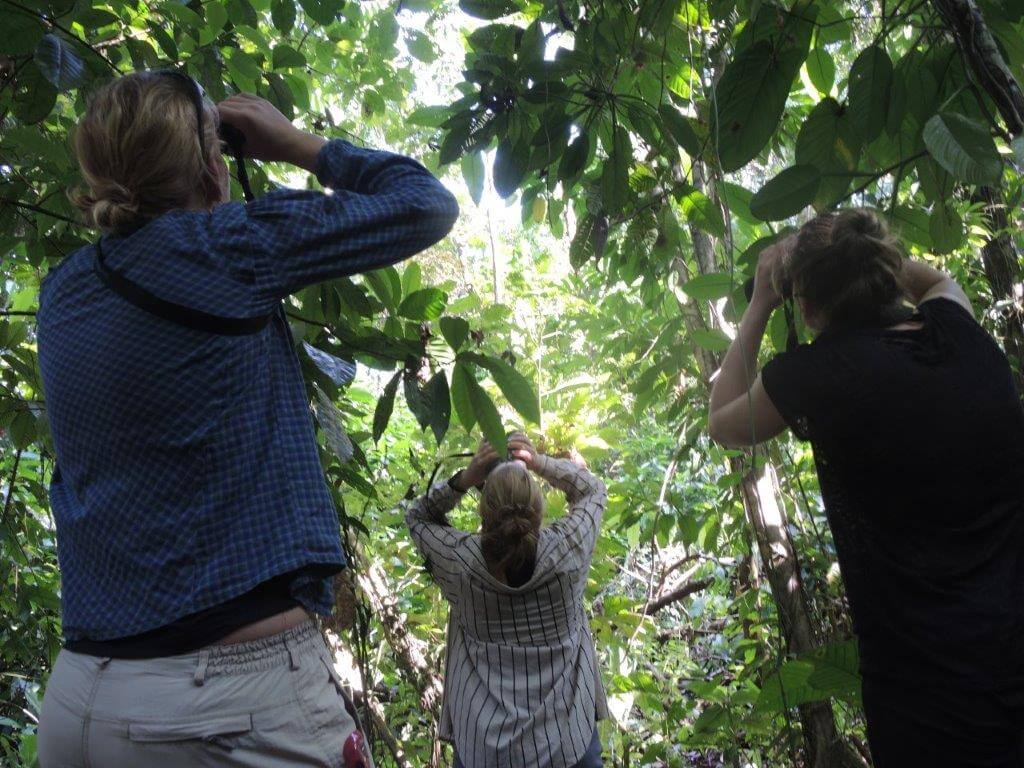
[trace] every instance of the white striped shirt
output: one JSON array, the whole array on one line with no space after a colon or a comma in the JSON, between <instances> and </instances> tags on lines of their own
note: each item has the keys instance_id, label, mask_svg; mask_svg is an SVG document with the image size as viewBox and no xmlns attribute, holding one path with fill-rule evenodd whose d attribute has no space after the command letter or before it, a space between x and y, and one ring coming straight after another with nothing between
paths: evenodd
<instances>
[{"instance_id":1,"label":"white striped shirt","mask_svg":"<svg viewBox=\"0 0 1024 768\"><path fill-rule=\"evenodd\" d=\"M582 599L606 501L605 485L588 471L566 460L537 456L537 472L566 495L569 506L566 516L541 529L533 575L521 588L504 585L488 572L479 537L448 526L445 516L463 497L446 483L439 483L406 508L406 520L414 540L450 604L444 698L439 735L454 744L457 754L467 768L571 768L584 756L598 720L608 716L604 690L599 674L594 645Z\"/></svg>"}]
</instances>

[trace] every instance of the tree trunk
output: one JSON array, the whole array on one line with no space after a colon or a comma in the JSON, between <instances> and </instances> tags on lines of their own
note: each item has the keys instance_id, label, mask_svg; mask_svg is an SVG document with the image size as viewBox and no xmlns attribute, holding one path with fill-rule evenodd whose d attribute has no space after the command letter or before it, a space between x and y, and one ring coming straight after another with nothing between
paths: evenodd
<instances>
[{"instance_id":1,"label":"tree trunk","mask_svg":"<svg viewBox=\"0 0 1024 768\"><path fill-rule=\"evenodd\" d=\"M932 0L932 4L954 36L958 46L978 85L982 87L994 101L1010 133L1016 136L1024 132L1024 94L1002 56L974 0Z\"/></svg>"},{"instance_id":2,"label":"tree trunk","mask_svg":"<svg viewBox=\"0 0 1024 768\"><path fill-rule=\"evenodd\" d=\"M1024 93L1004 60L974 0L931 0L933 5L952 34L967 66L977 83L995 103L1008 131L1016 137L1024 133ZM1021 296L1014 293L1014 284L1019 284L1021 277L1020 260L1012 239L1008 233L1009 217L1000 188L981 187L973 197L984 204L984 212L993 236L984 246L982 254L985 273L995 299L1007 303L1006 308L1001 311L1000 326L1006 352L1014 366L1019 391L1024 393L1024 310Z\"/></svg>"},{"instance_id":3,"label":"tree trunk","mask_svg":"<svg viewBox=\"0 0 1024 768\"><path fill-rule=\"evenodd\" d=\"M366 568L356 574L358 584L366 596L371 607L382 626L388 643L394 651L400 668L421 694L421 702L424 709L436 718L439 714L443 690L442 679L428 662L426 652L426 644L410 633L401 614L397 608L397 601L379 565L375 563L369 563Z\"/></svg>"}]
</instances>

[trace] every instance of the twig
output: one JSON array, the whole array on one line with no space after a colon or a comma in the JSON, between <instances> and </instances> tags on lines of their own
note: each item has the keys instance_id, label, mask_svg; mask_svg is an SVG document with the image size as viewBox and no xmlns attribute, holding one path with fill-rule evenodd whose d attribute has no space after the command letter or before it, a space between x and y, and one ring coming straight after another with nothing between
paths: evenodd
<instances>
[{"instance_id":1,"label":"twig","mask_svg":"<svg viewBox=\"0 0 1024 768\"><path fill-rule=\"evenodd\" d=\"M702 590L713 584L715 580L710 577L685 583L684 585L656 599L649 602L644 606L643 613L649 616L654 614L670 604L677 602L694 593Z\"/></svg>"}]
</instances>

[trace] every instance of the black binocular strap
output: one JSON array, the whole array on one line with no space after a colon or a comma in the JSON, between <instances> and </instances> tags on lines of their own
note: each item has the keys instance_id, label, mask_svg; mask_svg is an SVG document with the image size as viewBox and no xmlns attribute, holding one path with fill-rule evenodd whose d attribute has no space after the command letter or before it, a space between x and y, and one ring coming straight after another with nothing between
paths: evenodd
<instances>
[{"instance_id":1,"label":"black binocular strap","mask_svg":"<svg viewBox=\"0 0 1024 768\"><path fill-rule=\"evenodd\" d=\"M246 318L235 318L216 315L162 299L120 274L110 269L105 262L100 241L97 241L94 269L100 280L109 288L130 303L149 313L179 325L219 335L239 336L258 333L266 327L274 313L269 315Z\"/></svg>"}]
</instances>

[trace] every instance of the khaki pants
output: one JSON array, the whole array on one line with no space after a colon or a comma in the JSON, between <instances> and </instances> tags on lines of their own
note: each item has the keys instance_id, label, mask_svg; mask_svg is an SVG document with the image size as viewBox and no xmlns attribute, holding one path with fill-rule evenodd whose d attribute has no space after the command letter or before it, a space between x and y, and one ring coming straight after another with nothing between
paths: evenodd
<instances>
[{"instance_id":1,"label":"khaki pants","mask_svg":"<svg viewBox=\"0 0 1024 768\"><path fill-rule=\"evenodd\" d=\"M327 648L313 622L306 622L283 633L254 641L210 647L190 654L145 660L117 660L61 651L46 690L39 730L40 768L180 768L196 766L234 766L240 768L280 768L300 766L343 768L343 743L356 728Z\"/></svg>"}]
</instances>

